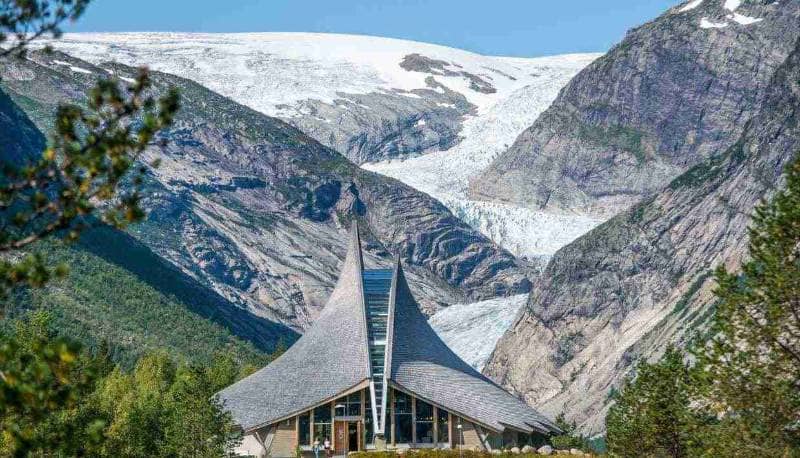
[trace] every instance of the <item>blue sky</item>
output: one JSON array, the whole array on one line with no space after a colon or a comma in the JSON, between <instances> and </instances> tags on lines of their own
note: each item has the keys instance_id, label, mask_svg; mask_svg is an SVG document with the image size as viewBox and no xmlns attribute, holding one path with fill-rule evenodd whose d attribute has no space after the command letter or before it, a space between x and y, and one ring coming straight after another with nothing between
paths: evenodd
<instances>
[{"instance_id":1,"label":"blue sky","mask_svg":"<svg viewBox=\"0 0 800 458\"><path fill-rule=\"evenodd\" d=\"M347 0L94 0L84 17L76 24L67 27L66 31L173 31L206 32L303 31L365 34L417 40L465 49L485 54L521 56L532 56L572 52L604 51L622 38L628 29L655 17L680 0Z\"/></svg>"}]
</instances>

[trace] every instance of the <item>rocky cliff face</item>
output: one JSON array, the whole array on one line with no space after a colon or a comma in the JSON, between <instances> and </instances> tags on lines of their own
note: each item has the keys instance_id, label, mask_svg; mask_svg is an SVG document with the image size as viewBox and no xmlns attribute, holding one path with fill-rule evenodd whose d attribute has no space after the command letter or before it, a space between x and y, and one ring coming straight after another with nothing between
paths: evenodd
<instances>
[{"instance_id":1,"label":"rocky cliff face","mask_svg":"<svg viewBox=\"0 0 800 458\"><path fill-rule=\"evenodd\" d=\"M601 217L609 217L657 191L674 178L694 165L731 147L739 138L748 122L761 108L769 81L786 58L799 34L800 3L765 0L740 1L724 0L699 0L674 7L655 20L629 32L622 42L585 69L564 88L553 105L477 178L471 182L471 195L480 199L507 202L555 212L570 211Z\"/></svg>"},{"instance_id":2,"label":"rocky cliff face","mask_svg":"<svg viewBox=\"0 0 800 458\"><path fill-rule=\"evenodd\" d=\"M437 201L398 182L361 169L288 124L253 111L192 82L171 75L155 73L154 79L158 88L175 85L182 89L182 111L174 127L165 133L168 145L148 152L147 160L159 156L163 163L150 174L147 205L151 212L148 220L131 231L134 236L182 270L207 285L233 303L263 317L302 329L315 318L334 282L338 264L345 254L346 228L353 219L359 219L370 242L366 263L390 262L391 253L400 253L410 269L418 294L427 309L469 298L478 299L529 290L525 266L457 219ZM93 65L62 54L48 55L33 52L31 60L3 65L1 86L42 130L49 125L54 104L62 99L81 101L85 89L97 78L111 74L125 80L133 76L132 68L115 64Z\"/></svg>"},{"instance_id":3,"label":"rocky cliff face","mask_svg":"<svg viewBox=\"0 0 800 458\"><path fill-rule=\"evenodd\" d=\"M780 186L781 171L800 148L800 43L795 39L789 59L776 68L770 81L763 86L759 112L740 128L738 137L724 142L732 144L681 175L659 193L615 217L558 252L534 287L523 313L499 343L486 370L491 376L549 414L566 413L567 419L576 421L588 432L601 432L609 401L608 395L639 359L656 357L668 342L683 342L706 322L713 299L713 268L722 264L735 270L747 253L747 229L754 206Z\"/></svg>"}]
</instances>

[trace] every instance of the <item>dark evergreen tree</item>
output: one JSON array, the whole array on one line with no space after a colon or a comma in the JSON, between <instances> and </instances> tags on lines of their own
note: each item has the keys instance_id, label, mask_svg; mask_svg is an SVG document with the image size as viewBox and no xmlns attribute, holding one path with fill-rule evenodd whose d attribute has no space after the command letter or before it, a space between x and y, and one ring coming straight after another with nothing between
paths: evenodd
<instances>
[{"instance_id":1,"label":"dark evergreen tree","mask_svg":"<svg viewBox=\"0 0 800 458\"><path fill-rule=\"evenodd\" d=\"M606 421L608 451L614 456L626 457L661 456L676 458L694 456L693 451L702 447L697 442L696 432L702 423L702 415L691 408L692 394L692 382L691 369L684 363L683 354L673 347L669 347L661 360L655 363L641 362L636 368L635 378L626 381L615 403L610 409Z\"/></svg>"},{"instance_id":2,"label":"dark evergreen tree","mask_svg":"<svg viewBox=\"0 0 800 458\"><path fill-rule=\"evenodd\" d=\"M750 260L743 265L740 273L729 273L721 266L716 273L718 302L709 341L701 344L696 351L706 384L708 402L723 419L716 434L717 440L716 451L722 455L734 453L749 456L800 456L800 159L787 168L785 188L756 210L750 232L749 252Z\"/></svg>"}]
</instances>

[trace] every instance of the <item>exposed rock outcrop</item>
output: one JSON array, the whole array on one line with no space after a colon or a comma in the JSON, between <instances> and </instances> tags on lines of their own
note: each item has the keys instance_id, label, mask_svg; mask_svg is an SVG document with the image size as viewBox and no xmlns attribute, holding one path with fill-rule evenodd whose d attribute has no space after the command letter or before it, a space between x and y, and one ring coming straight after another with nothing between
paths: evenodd
<instances>
[{"instance_id":1,"label":"exposed rock outcrop","mask_svg":"<svg viewBox=\"0 0 800 458\"><path fill-rule=\"evenodd\" d=\"M791 51L800 31L800 3L765 0L740 2L705 0L693 8L676 6L657 19L630 31L623 41L585 69L565 87L553 105L471 184L471 193L476 198L514 203L536 209L579 212L600 217L609 217L656 192L673 179L693 166L728 149L739 139L747 124L760 110L770 80Z\"/></svg>"}]
</instances>

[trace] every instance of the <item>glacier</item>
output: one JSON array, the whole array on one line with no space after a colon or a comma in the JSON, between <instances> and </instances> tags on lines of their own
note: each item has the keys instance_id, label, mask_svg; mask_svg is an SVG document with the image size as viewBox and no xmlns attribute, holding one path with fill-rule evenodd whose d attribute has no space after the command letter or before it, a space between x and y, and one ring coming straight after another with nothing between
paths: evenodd
<instances>
[{"instance_id":1,"label":"glacier","mask_svg":"<svg viewBox=\"0 0 800 458\"><path fill-rule=\"evenodd\" d=\"M584 234L603 221L578 214L552 214L498 202L473 201L468 198L469 179L483 171L495 157L509 147L520 133L534 123L536 119L552 102L560 91L575 74L595 59L598 55L566 55L546 58L526 59L537 63L539 69L526 84L485 108L484 112L465 121L462 133L463 141L449 149L403 160L395 160L362 164L363 168L395 178L438 199L456 215L491 239L517 256L544 262L560 248Z\"/></svg>"},{"instance_id":2,"label":"glacier","mask_svg":"<svg viewBox=\"0 0 800 458\"><path fill-rule=\"evenodd\" d=\"M571 78L601 54L576 54L531 58L487 56L431 44L368 36L304 33L195 34L185 33L69 33L50 45L102 68L107 61L134 66L146 65L151 69L187 78L259 112L294 123L298 118L319 116L310 100L335 108L351 106L370 112L383 109L380 94L404 95L412 101L426 96L425 90L460 95L472 106L460 120L459 141L452 146L406 159L363 163L363 168L397 179L438 199L457 216L517 256L543 263L556 251L602 222L579 214L552 214L501 203L468 200L468 181L486 168L501 153L548 107ZM527 299L527 294L472 303L453 304L432 315L431 325L455 352L478 370L483 368L501 336L506 332ZM444 63L444 71L436 68L409 70L399 65L412 53ZM158 172L178 179L187 174L184 169L167 161ZM469 76L476 76L491 86L491 90L477 90ZM437 102L432 105L455 110L451 103ZM414 122L415 129L426 126L422 117ZM321 123L339 123L337 118L326 117ZM372 99L358 95L376 95Z\"/></svg>"},{"instance_id":3,"label":"glacier","mask_svg":"<svg viewBox=\"0 0 800 458\"><path fill-rule=\"evenodd\" d=\"M527 301L527 294L513 296L472 303L454 304L436 313L429 319L429 323L439 336L459 357L479 371L483 369L498 341L513 323L520 310Z\"/></svg>"},{"instance_id":4,"label":"glacier","mask_svg":"<svg viewBox=\"0 0 800 458\"><path fill-rule=\"evenodd\" d=\"M428 79L433 78L439 91L449 90L462 95L476 108L474 113L464 117L459 142L451 148L408 159L361 164L363 168L395 178L442 201L453 213L517 256L544 262L558 249L588 231L601 222L581 215L554 215L499 203L470 201L467 197L468 180L480 172L545 110L572 77L600 54L573 54L532 58L487 56L442 46L405 40L357 35L277 32L221 34L128 32L65 34L60 40L48 43L60 50L100 66L105 62L114 61L129 65L147 65L152 69L188 78L257 111L289 121L299 116L316 116L306 112L303 101L316 100L333 105L352 94L397 93L416 98L421 96L412 91L431 87ZM447 62L446 69L477 75L490 83L495 92L486 93L470 88L470 78L433 72L409 71L399 65L411 53Z\"/></svg>"}]
</instances>

